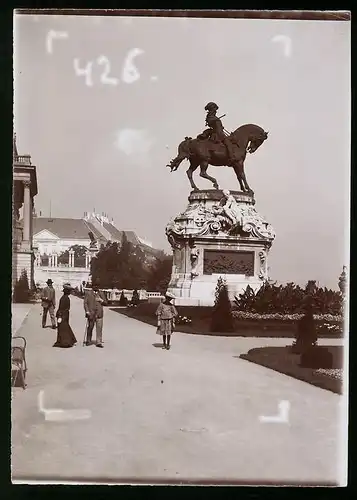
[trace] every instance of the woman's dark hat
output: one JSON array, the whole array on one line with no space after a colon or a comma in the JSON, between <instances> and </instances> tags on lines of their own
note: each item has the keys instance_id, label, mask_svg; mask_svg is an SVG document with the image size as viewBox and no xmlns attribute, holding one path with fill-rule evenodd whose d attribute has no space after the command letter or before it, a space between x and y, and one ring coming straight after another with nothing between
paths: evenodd
<instances>
[{"instance_id":1,"label":"woman's dark hat","mask_svg":"<svg viewBox=\"0 0 357 500\"><path fill-rule=\"evenodd\" d=\"M49 279L45 282L48 284L53 284L53 281L50 279Z\"/></svg>"}]
</instances>

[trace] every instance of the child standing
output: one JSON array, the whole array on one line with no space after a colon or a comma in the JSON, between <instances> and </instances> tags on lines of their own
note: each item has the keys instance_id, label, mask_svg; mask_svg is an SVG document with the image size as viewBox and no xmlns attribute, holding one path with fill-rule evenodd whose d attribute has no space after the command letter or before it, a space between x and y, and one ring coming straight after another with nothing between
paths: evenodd
<instances>
[{"instance_id":1,"label":"child standing","mask_svg":"<svg viewBox=\"0 0 357 500\"><path fill-rule=\"evenodd\" d=\"M165 300L157 307L156 315L158 319L157 324L157 333L163 336L163 349L170 350L170 344L171 336L174 330L175 326L175 320L178 315L178 313L175 307L172 303L172 300L176 297L172 294L168 292L165 295Z\"/></svg>"}]
</instances>

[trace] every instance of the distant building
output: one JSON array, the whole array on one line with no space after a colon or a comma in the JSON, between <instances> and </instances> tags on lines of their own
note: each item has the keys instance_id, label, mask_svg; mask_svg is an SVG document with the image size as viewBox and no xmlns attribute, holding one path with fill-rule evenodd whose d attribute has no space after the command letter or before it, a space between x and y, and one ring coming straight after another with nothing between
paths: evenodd
<instances>
[{"instance_id":1,"label":"distant building","mask_svg":"<svg viewBox=\"0 0 357 500\"><path fill-rule=\"evenodd\" d=\"M121 231L116 228L113 220L102 214L85 212L82 219L64 218L33 217L33 238L36 249L35 282L42 284L50 277L60 287L65 281L69 282L74 286L78 286L84 281L88 281L90 270L90 261L93 254L90 250L91 239L88 233L92 233L98 244L98 248L110 241L121 243L124 232L129 242L140 247L145 252L148 262L161 253L161 251L153 248L148 242L138 237L134 231ZM69 264L58 264L58 258L61 254L76 245L88 248L84 266L76 266L73 257L69 256Z\"/></svg>"},{"instance_id":2,"label":"distant building","mask_svg":"<svg viewBox=\"0 0 357 500\"><path fill-rule=\"evenodd\" d=\"M12 226L13 230L12 247L12 290L22 271L25 270L27 275L30 288L34 281L34 258L33 227L34 199L37 194L37 185L36 166L31 163L31 157L29 154L23 155L18 154L16 139L16 135L14 135L13 142L13 183Z\"/></svg>"}]
</instances>

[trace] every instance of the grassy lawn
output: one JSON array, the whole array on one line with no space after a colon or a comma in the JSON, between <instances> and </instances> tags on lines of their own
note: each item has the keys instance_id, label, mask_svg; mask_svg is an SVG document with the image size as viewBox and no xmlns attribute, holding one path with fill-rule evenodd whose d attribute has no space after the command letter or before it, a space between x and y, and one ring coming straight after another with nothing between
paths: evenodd
<instances>
[{"instance_id":1,"label":"grassy lawn","mask_svg":"<svg viewBox=\"0 0 357 500\"><path fill-rule=\"evenodd\" d=\"M220 336L247 337L258 337L262 338L266 337L289 338L293 338L295 334L296 328L294 321L263 320L259 321L255 320L239 320L237 319L233 322L235 327L233 332L228 332L214 333L210 332L210 327L212 307L204 307L179 306L178 311L181 316L186 316L192 318L192 323L188 325L177 325L176 330L183 333ZM156 319L155 312L159 303L141 303L140 306L124 308L111 307L111 309L119 313L136 319L154 326L156 326ZM331 333L318 335L321 338L340 338L338 334Z\"/></svg>"},{"instance_id":2,"label":"grassy lawn","mask_svg":"<svg viewBox=\"0 0 357 500\"><path fill-rule=\"evenodd\" d=\"M240 355L240 358L250 361L298 379L327 390L340 394L342 394L342 379L343 373L342 369L343 363L343 346L326 346L333 356L333 368L329 369L319 369L307 368L299 366L300 360L300 355L292 352L290 347L264 347L252 349L245 354Z\"/></svg>"}]
</instances>

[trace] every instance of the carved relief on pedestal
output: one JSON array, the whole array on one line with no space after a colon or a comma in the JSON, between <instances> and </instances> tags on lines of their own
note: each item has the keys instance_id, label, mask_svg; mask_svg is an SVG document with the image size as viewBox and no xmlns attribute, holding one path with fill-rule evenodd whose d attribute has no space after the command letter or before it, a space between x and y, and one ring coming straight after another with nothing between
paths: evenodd
<instances>
[{"instance_id":1,"label":"carved relief on pedestal","mask_svg":"<svg viewBox=\"0 0 357 500\"><path fill-rule=\"evenodd\" d=\"M243 274L247 276L254 276L254 252L244 251L214 250L204 250L204 265L203 274L217 274L221 273L226 274Z\"/></svg>"}]
</instances>

